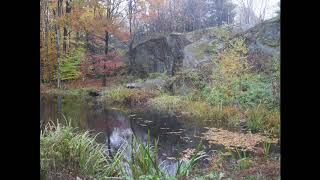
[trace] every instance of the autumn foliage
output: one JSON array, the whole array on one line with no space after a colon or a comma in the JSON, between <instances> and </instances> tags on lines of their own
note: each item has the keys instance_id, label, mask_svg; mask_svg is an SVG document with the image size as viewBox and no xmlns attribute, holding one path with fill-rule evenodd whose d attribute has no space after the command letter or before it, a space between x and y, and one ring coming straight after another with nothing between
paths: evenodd
<instances>
[{"instance_id":1,"label":"autumn foliage","mask_svg":"<svg viewBox=\"0 0 320 180\"><path fill-rule=\"evenodd\" d=\"M114 73L116 71L126 66L122 57L113 52L109 52L107 56L103 55L87 54L86 61L84 61L81 67L82 71L82 76L85 77L93 77L93 76L105 74L110 75Z\"/></svg>"}]
</instances>

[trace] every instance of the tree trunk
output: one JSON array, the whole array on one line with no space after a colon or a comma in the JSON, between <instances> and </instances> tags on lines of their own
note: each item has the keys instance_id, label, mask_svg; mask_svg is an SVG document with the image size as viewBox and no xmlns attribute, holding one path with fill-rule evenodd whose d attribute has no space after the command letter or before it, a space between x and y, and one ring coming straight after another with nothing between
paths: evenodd
<instances>
[{"instance_id":1,"label":"tree trunk","mask_svg":"<svg viewBox=\"0 0 320 180\"><path fill-rule=\"evenodd\" d=\"M60 28L58 22L56 25L55 31L56 29L56 45L57 55L58 67L57 82L57 86L60 90L61 85L60 78ZM57 9L57 13L58 19L61 15L61 8L62 0L58 0Z\"/></svg>"},{"instance_id":2,"label":"tree trunk","mask_svg":"<svg viewBox=\"0 0 320 180\"><path fill-rule=\"evenodd\" d=\"M134 64L135 56L133 50L133 45L135 38L136 34L135 33L132 37L131 41L129 45L129 53L128 51L129 57L129 72L133 71L134 67L135 62Z\"/></svg>"},{"instance_id":3,"label":"tree trunk","mask_svg":"<svg viewBox=\"0 0 320 180\"><path fill-rule=\"evenodd\" d=\"M40 3L40 51L43 47L43 27L42 29L43 23L43 1L41 0ZM40 82L41 84L43 77L42 79L43 75L43 59L41 55L40 57Z\"/></svg>"},{"instance_id":4,"label":"tree trunk","mask_svg":"<svg viewBox=\"0 0 320 180\"><path fill-rule=\"evenodd\" d=\"M67 52L67 37L68 31L67 33L67 29L66 25L63 29L63 37L64 35L63 40L63 53L66 54Z\"/></svg>"},{"instance_id":5,"label":"tree trunk","mask_svg":"<svg viewBox=\"0 0 320 180\"><path fill-rule=\"evenodd\" d=\"M49 19L48 21L49 14L49 10L47 5L46 9L47 8L46 14L45 25L45 32L46 40L45 38L46 52L46 63L48 66L48 77L49 83L51 79L49 78L51 78L50 75L50 70L49 72L50 68L49 55L49 37L48 33L49 27L48 29Z\"/></svg>"},{"instance_id":6,"label":"tree trunk","mask_svg":"<svg viewBox=\"0 0 320 180\"><path fill-rule=\"evenodd\" d=\"M65 55L67 52L67 44L68 32L68 28L66 24L64 27L64 33L63 31L64 36L63 45L63 51ZM66 3L66 14L69 14L71 11L71 3L72 1L67 0Z\"/></svg>"},{"instance_id":7,"label":"tree trunk","mask_svg":"<svg viewBox=\"0 0 320 180\"><path fill-rule=\"evenodd\" d=\"M103 68L103 80L102 84L104 88L106 85L106 61L108 57L108 51L109 37L109 33L107 30L105 33L105 56Z\"/></svg>"},{"instance_id":8,"label":"tree trunk","mask_svg":"<svg viewBox=\"0 0 320 180\"><path fill-rule=\"evenodd\" d=\"M128 3L129 8L128 6L129 10L129 31L131 37L132 31L132 15L133 9L132 4L132 0L129 0L129 5Z\"/></svg>"},{"instance_id":9,"label":"tree trunk","mask_svg":"<svg viewBox=\"0 0 320 180\"><path fill-rule=\"evenodd\" d=\"M60 95L59 94L57 99L58 111L58 119L61 120L62 118L62 103L61 99L62 99Z\"/></svg>"}]
</instances>

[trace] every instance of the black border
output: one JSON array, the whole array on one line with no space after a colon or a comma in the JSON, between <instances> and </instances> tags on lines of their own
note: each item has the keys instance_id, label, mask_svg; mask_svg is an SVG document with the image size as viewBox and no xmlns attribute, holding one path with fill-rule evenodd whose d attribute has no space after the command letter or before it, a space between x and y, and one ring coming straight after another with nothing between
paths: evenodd
<instances>
[{"instance_id":1,"label":"black border","mask_svg":"<svg viewBox=\"0 0 320 180\"><path fill-rule=\"evenodd\" d=\"M13 4L4 4L10 2L5 0L2 4L2 9L7 11L2 11L2 24L0 38L6 38L6 41L2 41L1 68L1 90L5 90L0 94L7 99L2 102L2 110L7 116L1 118L2 136L2 155L6 158L6 162L2 162L5 168L1 177L7 175L12 179L33 179L40 177L39 168L40 170L39 119L40 82L39 75L39 59L40 55L39 48L39 26L40 20L39 1L9 1ZM307 54L309 51L319 52L312 43L297 41L307 39L314 41L317 33L316 20L309 22L306 21L312 16L303 11L318 12L316 9L312 10L311 7L319 7L308 2L297 1L296 8L294 8L294 0L281 0L281 179L293 179L288 176L292 175L295 179L309 179L310 172L317 172L317 169L309 169L311 165L297 161L299 160L310 159L315 161L314 157L317 156L317 148L311 145L316 144L318 140L308 141L307 137L301 138L301 134L307 133L302 130L315 132L314 136L316 137L317 129L313 130L309 122L318 121L318 118L307 117L311 110L317 112L317 105L312 109L310 104L306 104L306 102L298 101L305 99L315 100L312 95L318 93L304 90L307 86L312 86L319 81L307 82L311 75L307 77L299 78L302 74L308 74L308 72L319 72L315 69L320 66L313 66L309 63L316 59ZM315 32L309 31L308 27L313 27ZM20 175L23 178L15 178ZM301 178L297 176L302 174ZM317 77L314 73L312 76ZM314 164L314 168L318 167Z\"/></svg>"},{"instance_id":2,"label":"black border","mask_svg":"<svg viewBox=\"0 0 320 180\"><path fill-rule=\"evenodd\" d=\"M6 160L1 162L4 168L0 176L4 177L8 175L9 179L36 179L40 178L39 168L40 170L40 150L39 135L40 131L39 124L40 117L39 113L40 87L39 68L40 56L39 47L40 39L39 35L40 29L40 10L39 1L4 1L2 4L2 12L1 39L1 70L2 76L1 90L4 90L1 94L5 101L2 101L2 108L3 112L1 120L2 136L1 135L2 143L2 157Z\"/></svg>"}]
</instances>

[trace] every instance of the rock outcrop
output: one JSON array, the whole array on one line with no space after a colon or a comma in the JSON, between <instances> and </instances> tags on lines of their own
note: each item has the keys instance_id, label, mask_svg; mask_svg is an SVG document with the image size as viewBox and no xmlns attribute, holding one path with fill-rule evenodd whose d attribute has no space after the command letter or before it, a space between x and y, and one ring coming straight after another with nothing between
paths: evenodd
<instances>
[{"instance_id":1,"label":"rock outcrop","mask_svg":"<svg viewBox=\"0 0 320 180\"><path fill-rule=\"evenodd\" d=\"M259 24L243 33L241 33L237 36L241 36L245 38L247 47L249 51L248 52L248 58L249 62L253 65L256 70L258 70L262 68L268 59L273 58L281 59L280 58L280 17L278 16L276 17Z\"/></svg>"},{"instance_id":2,"label":"rock outcrop","mask_svg":"<svg viewBox=\"0 0 320 180\"><path fill-rule=\"evenodd\" d=\"M238 29L232 26L208 28L182 34L174 33L167 36L161 35L154 36L151 38L138 38L141 40L134 43L133 52L134 62L140 70L148 73L157 72L166 72L171 75L182 67L185 68L196 68L205 63L212 61L214 56L223 51L226 42L223 37L227 31L231 40L238 37L244 37L247 47L249 51L248 56L249 60L258 68L263 64L265 60L273 56L280 57L280 17L276 17L255 26L244 32L240 33Z\"/></svg>"},{"instance_id":3,"label":"rock outcrop","mask_svg":"<svg viewBox=\"0 0 320 180\"><path fill-rule=\"evenodd\" d=\"M251 53L255 53L259 52L269 56L278 55L280 54L280 17L278 16L276 17L259 24L243 33L239 34L242 36L246 38L246 43L249 50L249 54Z\"/></svg>"},{"instance_id":4,"label":"rock outcrop","mask_svg":"<svg viewBox=\"0 0 320 180\"><path fill-rule=\"evenodd\" d=\"M136 45L133 49L133 55L134 63L143 71L151 73L154 72L166 72L172 75L180 66L181 68L184 55L183 50L186 45L190 43L182 34L171 34L167 36L162 36L155 38L153 38Z\"/></svg>"}]
</instances>

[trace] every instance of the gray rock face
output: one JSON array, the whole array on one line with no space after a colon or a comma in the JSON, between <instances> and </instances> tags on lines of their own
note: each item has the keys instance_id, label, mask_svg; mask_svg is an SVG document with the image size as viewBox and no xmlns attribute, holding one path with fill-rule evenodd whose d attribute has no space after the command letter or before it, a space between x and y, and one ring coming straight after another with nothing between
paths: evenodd
<instances>
[{"instance_id":1,"label":"gray rock face","mask_svg":"<svg viewBox=\"0 0 320 180\"><path fill-rule=\"evenodd\" d=\"M141 65L144 71L151 73L154 72L168 72L170 75L174 70L174 69L182 63L183 55L184 57L183 49L186 45L190 43L183 35L179 34L171 34L168 36L161 36L156 38L150 39L146 41L136 45L133 49L134 62L138 65Z\"/></svg>"},{"instance_id":2,"label":"gray rock face","mask_svg":"<svg viewBox=\"0 0 320 180\"><path fill-rule=\"evenodd\" d=\"M213 55L222 52L225 47L225 42L217 37L215 30L215 28L209 28L199 31L182 34L174 33L167 36L158 35L151 38L144 38L144 40L134 44L133 52L134 62L142 71L150 73L155 72L159 72L161 73L166 72L169 74L181 68L196 68L205 63L212 61ZM246 38L246 44L249 51L248 54L249 61L254 62L255 66L259 66L264 63L264 60L272 56L276 56L280 57L280 17L276 17L266 21L242 33L237 32L233 32L232 39L240 36Z\"/></svg>"},{"instance_id":3,"label":"gray rock face","mask_svg":"<svg viewBox=\"0 0 320 180\"><path fill-rule=\"evenodd\" d=\"M142 87L142 85L137 83L129 83L125 86L129 89L141 89Z\"/></svg>"},{"instance_id":4,"label":"gray rock face","mask_svg":"<svg viewBox=\"0 0 320 180\"><path fill-rule=\"evenodd\" d=\"M246 38L246 43L249 50L249 54L262 54L266 56L275 56L273 55L279 56L280 54L280 17L276 17L259 24L256 26L241 34L242 35Z\"/></svg>"}]
</instances>

